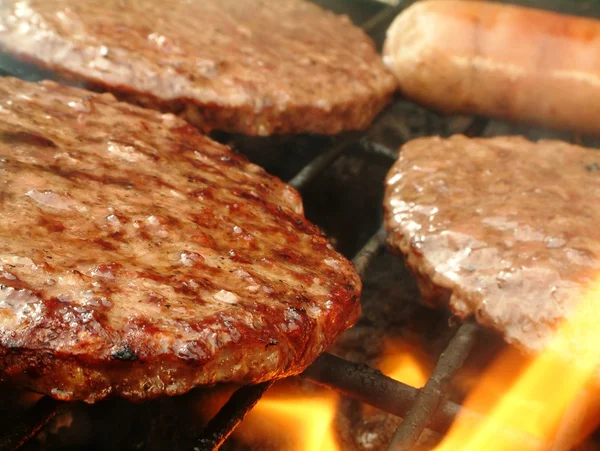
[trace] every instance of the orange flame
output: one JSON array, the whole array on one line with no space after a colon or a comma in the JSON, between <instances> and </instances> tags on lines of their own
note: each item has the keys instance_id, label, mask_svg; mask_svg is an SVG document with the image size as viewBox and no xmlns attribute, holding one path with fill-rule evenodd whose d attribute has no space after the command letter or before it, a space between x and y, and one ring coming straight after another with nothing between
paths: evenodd
<instances>
[{"instance_id":1,"label":"orange flame","mask_svg":"<svg viewBox=\"0 0 600 451\"><path fill-rule=\"evenodd\" d=\"M466 409L483 414L484 420L476 420L473 415L461 414L436 451L500 451L516 449L524 451L551 450L566 450L577 444L596 426L598 416L593 417L593 424L589 423L589 404L593 398L587 394L587 388L595 377L600 361L600 330L598 326L600 318L600 283L590 289L578 308L558 330L552 339L547 349L534 358L529 360L521 357L512 349L501 355L486 371L481 381L469 395L464 405Z\"/></svg>"},{"instance_id":2,"label":"orange flame","mask_svg":"<svg viewBox=\"0 0 600 451\"><path fill-rule=\"evenodd\" d=\"M402 340L392 342L388 342L385 346L382 360L379 366L380 370L389 377L400 382L419 388L423 387L427 381L431 371L431 367L426 358L414 347Z\"/></svg>"},{"instance_id":3,"label":"orange flame","mask_svg":"<svg viewBox=\"0 0 600 451\"><path fill-rule=\"evenodd\" d=\"M338 404L338 397L331 392L318 395L290 395L289 387L276 386L262 398L246 417L235 433L239 437L244 436L246 441L264 442L268 437L285 442L276 444L276 449L283 449L291 451L341 451L341 446L337 443L334 425L334 420ZM386 342L380 368L385 374L394 379L416 387L421 387L427 381L431 366L416 348L403 341Z\"/></svg>"},{"instance_id":4,"label":"orange flame","mask_svg":"<svg viewBox=\"0 0 600 451\"><path fill-rule=\"evenodd\" d=\"M241 429L258 431L262 427L268 435L278 434L286 438L286 444L289 443L289 447L285 447L286 450L295 451L339 451L333 424L336 411L338 398L330 393L325 395L299 396L289 396L284 397L268 394L260 400L244 420ZM264 428L268 424L268 429Z\"/></svg>"}]
</instances>

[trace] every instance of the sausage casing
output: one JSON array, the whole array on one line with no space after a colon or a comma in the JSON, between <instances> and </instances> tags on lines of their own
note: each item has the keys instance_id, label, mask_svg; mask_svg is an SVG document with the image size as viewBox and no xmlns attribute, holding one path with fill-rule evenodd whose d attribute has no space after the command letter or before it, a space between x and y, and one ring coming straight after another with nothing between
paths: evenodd
<instances>
[{"instance_id":1,"label":"sausage casing","mask_svg":"<svg viewBox=\"0 0 600 451\"><path fill-rule=\"evenodd\" d=\"M430 0L413 4L398 16L388 30L384 50L384 59L399 79L401 89L406 97L445 114L477 114L592 134L600 135L600 21L511 5L461 0Z\"/></svg>"}]
</instances>

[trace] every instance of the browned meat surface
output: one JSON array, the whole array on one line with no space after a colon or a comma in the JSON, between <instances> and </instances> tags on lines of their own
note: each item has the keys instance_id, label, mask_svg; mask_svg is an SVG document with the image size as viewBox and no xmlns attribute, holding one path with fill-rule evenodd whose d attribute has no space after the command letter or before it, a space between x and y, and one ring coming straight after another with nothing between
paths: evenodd
<instances>
[{"instance_id":1,"label":"browned meat surface","mask_svg":"<svg viewBox=\"0 0 600 451\"><path fill-rule=\"evenodd\" d=\"M474 315L478 321L501 332L508 341L530 351L542 350L558 324L573 312L592 281L600 275L600 152L557 141L531 142L519 137L477 139L455 136L449 139L427 138L411 141L402 148L399 159L388 174L385 199L386 221L390 245L404 253L408 265L417 276L425 300L432 302L448 302L455 313L462 317ZM567 338L556 347L564 345L571 350L588 345L598 348L597 340L585 343ZM579 307L597 319L596 304L588 300Z\"/></svg>"},{"instance_id":2,"label":"browned meat surface","mask_svg":"<svg viewBox=\"0 0 600 451\"><path fill-rule=\"evenodd\" d=\"M386 69L368 37L348 20L302 0L203 0L199 1L125 0L7 0L0 3L0 49L9 54L57 72L61 75L97 88L109 90L122 98L166 111L177 112L204 131L212 128L251 135L267 135L277 133L315 133L334 134L340 131L365 128L389 100L396 85L393 75Z\"/></svg>"},{"instance_id":3,"label":"browned meat surface","mask_svg":"<svg viewBox=\"0 0 600 451\"><path fill-rule=\"evenodd\" d=\"M351 264L333 250L317 228L305 220L299 195L284 183L199 133L180 119L115 101L110 94L96 94L47 82L32 84L4 77L0 82L0 377L63 400L82 399L91 402L112 394L136 399L184 392L196 385L226 381L255 382L299 373L358 318L361 283Z\"/></svg>"}]
</instances>

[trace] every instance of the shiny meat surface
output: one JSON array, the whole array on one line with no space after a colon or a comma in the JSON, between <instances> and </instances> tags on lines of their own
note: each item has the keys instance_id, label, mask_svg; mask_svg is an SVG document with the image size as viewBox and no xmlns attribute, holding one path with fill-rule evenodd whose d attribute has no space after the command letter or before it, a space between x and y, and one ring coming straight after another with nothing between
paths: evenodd
<instances>
[{"instance_id":1,"label":"shiny meat surface","mask_svg":"<svg viewBox=\"0 0 600 451\"><path fill-rule=\"evenodd\" d=\"M395 78L384 66L370 39L346 18L338 16L304 0L204 0L200 1L124 0L7 0L0 3L0 49L11 55L54 71L77 82L113 92L121 98L166 111L177 112L203 130L216 129L253 135L267 135L275 133L317 133L334 134L344 130L365 128L388 101L396 86Z\"/></svg>"},{"instance_id":2,"label":"shiny meat surface","mask_svg":"<svg viewBox=\"0 0 600 451\"><path fill-rule=\"evenodd\" d=\"M487 139L469 139L463 136L455 136L449 139L425 138L406 143L387 178L385 205L389 244L403 253L409 266L418 278L425 301L448 302L455 313L462 317L475 315L478 321L501 332L507 340L531 352L544 348L557 325L571 314L586 293L590 283L600 275L600 209L600 152L557 141L531 142L519 137L506 137ZM568 339L556 346L565 346L573 353L586 346L598 347L597 339L587 343ZM588 299L578 307L590 313L590 318L596 318L596 304Z\"/></svg>"},{"instance_id":3,"label":"shiny meat surface","mask_svg":"<svg viewBox=\"0 0 600 451\"><path fill-rule=\"evenodd\" d=\"M0 85L0 377L59 399L95 401L111 394L137 399L184 392L196 385L227 381L256 382L299 373L358 318L361 283L350 262L336 253L317 228L305 220L299 194L278 179L201 134L178 118L115 101L111 94L96 94L47 82L35 84L2 77Z\"/></svg>"}]
</instances>

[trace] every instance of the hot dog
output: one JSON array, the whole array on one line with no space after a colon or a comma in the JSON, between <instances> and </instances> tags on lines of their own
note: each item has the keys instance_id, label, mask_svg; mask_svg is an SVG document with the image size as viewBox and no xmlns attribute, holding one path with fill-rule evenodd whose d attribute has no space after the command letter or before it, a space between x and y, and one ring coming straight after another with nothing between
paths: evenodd
<instances>
[{"instance_id":1,"label":"hot dog","mask_svg":"<svg viewBox=\"0 0 600 451\"><path fill-rule=\"evenodd\" d=\"M591 134L600 135L600 21L510 5L460 0L429 0L414 4L399 15L389 28L384 46L384 59L399 79L401 89L406 97L445 114L477 114Z\"/></svg>"}]
</instances>

